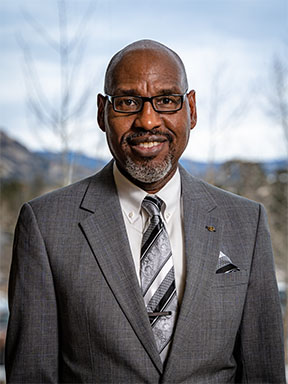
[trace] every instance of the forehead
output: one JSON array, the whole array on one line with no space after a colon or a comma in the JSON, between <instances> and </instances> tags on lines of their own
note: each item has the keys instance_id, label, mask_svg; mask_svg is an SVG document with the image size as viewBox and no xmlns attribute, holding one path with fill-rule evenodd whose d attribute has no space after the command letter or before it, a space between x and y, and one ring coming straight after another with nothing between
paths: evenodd
<instances>
[{"instance_id":1,"label":"forehead","mask_svg":"<svg viewBox=\"0 0 288 384\"><path fill-rule=\"evenodd\" d=\"M120 60L113 70L111 81L111 90L115 95L121 91L135 90L135 92L159 92L163 90L169 90L175 93L180 93L185 92L185 78L182 67L174 56L170 52L143 49L126 53Z\"/></svg>"}]
</instances>

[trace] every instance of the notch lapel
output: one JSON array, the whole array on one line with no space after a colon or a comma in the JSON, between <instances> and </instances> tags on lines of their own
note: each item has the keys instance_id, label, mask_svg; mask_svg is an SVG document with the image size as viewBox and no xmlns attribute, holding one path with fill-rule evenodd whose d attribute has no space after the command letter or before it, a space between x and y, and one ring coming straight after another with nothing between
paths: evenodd
<instances>
[{"instance_id":1,"label":"notch lapel","mask_svg":"<svg viewBox=\"0 0 288 384\"><path fill-rule=\"evenodd\" d=\"M167 363L165 374L169 378L169 372L173 371L174 367L181 363L181 351L193 329L194 316L203 298L203 293L208 289L212 276L215 272L220 250L223 228L223 223L217 215L217 206L215 202L198 180L196 180L180 167L181 175L183 203L184 221L184 230L186 270L186 280L184 293L180 309L170 354ZM209 229L206 227L214 227L215 231Z\"/></svg>"},{"instance_id":2,"label":"notch lapel","mask_svg":"<svg viewBox=\"0 0 288 384\"><path fill-rule=\"evenodd\" d=\"M131 326L152 360L160 372L162 372L162 363L158 353L144 303L138 280L135 272L135 268L131 252L119 201L113 177L112 162L93 178L82 202L81 208L93 212L90 216L80 223L82 229L98 264L115 298L125 315Z\"/></svg>"}]
</instances>

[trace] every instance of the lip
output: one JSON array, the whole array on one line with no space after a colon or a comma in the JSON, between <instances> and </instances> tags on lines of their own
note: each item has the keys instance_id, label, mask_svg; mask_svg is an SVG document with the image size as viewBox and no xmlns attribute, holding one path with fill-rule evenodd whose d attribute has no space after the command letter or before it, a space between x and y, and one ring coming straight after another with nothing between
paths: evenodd
<instances>
[{"instance_id":1,"label":"lip","mask_svg":"<svg viewBox=\"0 0 288 384\"><path fill-rule=\"evenodd\" d=\"M140 134L132 135L126 139L127 143L130 147L132 152L138 157L154 157L159 154L169 146L169 136L162 134L153 133L147 134Z\"/></svg>"},{"instance_id":2,"label":"lip","mask_svg":"<svg viewBox=\"0 0 288 384\"><path fill-rule=\"evenodd\" d=\"M163 141L156 141L146 140L144 142L142 138L141 142L130 144L131 148L132 151L137 155L141 157L154 157L161 153L168 143L168 141L167 140Z\"/></svg>"},{"instance_id":3,"label":"lip","mask_svg":"<svg viewBox=\"0 0 288 384\"><path fill-rule=\"evenodd\" d=\"M127 142L131 145L137 145L141 143L148 142L146 143L157 142L162 142L167 141L167 137L163 135L157 134L146 135L140 134L138 135L133 135L127 138Z\"/></svg>"}]
</instances>

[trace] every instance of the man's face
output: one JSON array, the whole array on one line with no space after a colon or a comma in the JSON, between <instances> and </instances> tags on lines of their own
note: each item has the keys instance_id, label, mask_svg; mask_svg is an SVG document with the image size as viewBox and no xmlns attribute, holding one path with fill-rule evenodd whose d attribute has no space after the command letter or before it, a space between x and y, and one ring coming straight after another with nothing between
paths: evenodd
<instances>
[{"instance_id":1,"label":"man's face","mask_svg":"<svg viewBox=\"0 0 288 384\"><path fill-rule=\"evenodd\" d=\"M194 93L192 90L185 98L182 109L176 112L157 113L149 102L145 102L141 112L133 114L115 112L112 106L104 96L98 94L98 121L101 128L106 134L109 147L121 172L125 174L131 181L146 190L158 190L164 186L175 173L179 159L187 145L190 131L196 125L196 115ZM182 71L176 60L167 53L142 50L126 54L117 65L113 73L113 79L109 94L113 96L127 95L149 97L158 95L181 94L185 93L185 83Z\"/></svg>"}]
</instances>

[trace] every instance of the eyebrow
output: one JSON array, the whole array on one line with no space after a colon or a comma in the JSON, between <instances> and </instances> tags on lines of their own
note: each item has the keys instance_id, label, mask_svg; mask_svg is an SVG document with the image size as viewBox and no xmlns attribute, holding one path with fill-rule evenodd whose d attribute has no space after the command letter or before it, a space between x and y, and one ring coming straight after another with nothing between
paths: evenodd
<instances>
[{"instance_id":1,"label":"eyebrow","mask_svg":"<svg viewBox=\"0 0 288 384\"><path fill-rule=\"evenodd\" d=\"M160 91L156 94L163 95L178 94L182 94L182 92L178 89L180 88L174 87L170 87L172 88L167 88L159 90Z\"/></svg>"},{"instance_id":2,"label":"eyebrow","mask_svg":"<svg viewBox=\"0 0 288 384\"><path fill-rule=\"evenodd\" d=\"M127 95L136 96L140 94L134 89L126 89L128 90L120 89L116 89L115 91L115 95Z\"/></svg>"},{"instance_id":3,"label":"eyebrow","mask_svg":"<svg viewBox=\"0 0 288 384\"><path fill-rule=\"evenodd\" d=\"M180 89L176 87L172 87L170 88L165 88L158 91L156 91L155 96L162 95L180 94L185 93L178 90ZM136 96L140 96L138 92L134 89L116 89L115 92L115 96L119 95Z\"/></svg>"}]
</instances>

